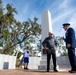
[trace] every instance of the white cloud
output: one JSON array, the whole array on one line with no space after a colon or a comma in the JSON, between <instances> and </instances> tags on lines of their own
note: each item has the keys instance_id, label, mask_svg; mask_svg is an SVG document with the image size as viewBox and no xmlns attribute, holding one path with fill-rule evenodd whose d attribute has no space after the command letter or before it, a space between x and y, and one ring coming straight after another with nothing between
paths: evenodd
<instances>
[{"instance_id":1,"label":"white cloud","mask_svg":"<svg viewBox=\"0 0 76 75\"><path fill-rule=\"evenodd\" d=\"M65 32L62 28L60 31L57 31L57 28L54 32L55 36L59 36L63 37L64 36L65 38Z\"/></svg>"},{"instance_id":2,"label":"white cloud","mask_svg":"<svg viewBox=\"0 0 76 75\"><path fill-rule=\"evenodd\" d=\"M70 4L71 0L68 1L68 0L63 0L63 1L58 3L56 1L53 5L54 5L55 9L53 11L56 11L54 12L56 14L53 21L53 23L65 18L64 19L69 16L69 15L74 12L74 9L72 9L69 7L69 4ZM54 4L57 3L58 6L56 7L56 5L54 5ZM57 13L57 14L56 13Z\"/></svg>"},{"instance_id":3,"label":"white cloud","mask_svg":"<svg viewBox=\"0 0 76 75\"><path fill-rule=\"evenodd\" d=\"M59 11L64 11L68 9L66 8L68 8L71 1L72 0L67 1L69 0L58 0L54 1L55 2L51 5L49 6L51 7L53 7L49 9L53 11L53 13L57 13L57 14L62 12Z\"/></svg>"},{"instance_id":4,"label":"white cloud","mask_svg":"<svg viewBox=\"0 0 76 75\"><path fill-rule=\"evenodd\" d=\"M68 7L68 6L70 2L70 0L69 1L67 0L63 0L63 1L59 6L59 8L64 8Z\"/></svg>"},{"instance_id":5,"label":"white cloud","mask_svg":"<svg viewBox=\"0 0 76 75\"><path fill-rule=\"evenodd\" d=\"M71 25L71 28L72 26L75 30L76 32L76 13L72 13L74 14L72 15L70 20L68 21Z\"/></svg>"},{"instance_id":6,"label":"white cloud","mask_svg":"<svg viewBox=\"0 0 76 75\"><path fill-rule=\"evenodd\" d=\"M53 20L53 24L54 23L58 21L61 21L62 19L66 19L66 17L67 17L75 11L73 10L70 11L69 9L68 11L61 13L63 14L58 15L58 17Z\"/></svg>"},{"instance_id":7,"label":"white cloud","mask_svg":"<svg viewBox=\"0 0 76 75\"><path fill-rule=\"evenodd\" d=\"M30 12L29 13L31 2L32 1L28 2L30 1L26 2L25 1L25 6L24 4L22 10L18 12L18 15L15 15L15 18L20 21L22 22L27 20L29 18L27 17Z\"/></svg>"},{"instance_id":8,"label":"white cloud","mask_svg":"<svg viewBox=\"0 0 76 75\"><path fill-rule=\"evenodd\" d=\"M66 22L66 18L70 16L70 19L69 20L67 19L67 22L70 23L72 28L74 28L75 32L76 32L76 20L75 20L76 19L76 13L75 13L75 10L73 10L71 13L66 13L66 14L64 14L64 16L62 15L59 18L55 19L55 21L53 21L54 25L56 25L56 23L59 23L59 24L58 24L57 27L54 28L54 32L56 36L65 36L65 31L61 28L60 23L61 22L62 25L62 22L64 22L65 21ZM65 20L63 21L64 18ZM61 21L59 22L59 21ZM69 12L69 11L68 12ZM67 14L68 14L68 15ZM58 25L59 25L59 26ZM59 27L59 28L58 28ZM57 29L56 29L57 28Z\"/></svg>"},{"instance_id":9,"label":"white cloud","mask_svg":"<svg viewBox=\"0 0 76 75\"><path fill-rule=\"evenodd\" d=\"M70 0L68 1L68 0L63 0L63 2L61 4L59 3L58 7L55 7L55 9L53 11L55 11L55 13L58 13L56 15L54 14L55 15L53 19L53 25L55 25L55 27L53 26L54 27L54 32L56 34L57 37L59 35L59 36L63 36L65 34L65 31L64 30L63 31L60 25L65 22L67 22L70 23L72 28L74 28L75 31L76 31L76 20L75 19L76 19L76 13L75 12L76 12L76 8L73 8L70 5L72 0ZM60 28L61 28L61 31ZM57 9L56 8L57 8ZM55 9L56 9L56 10Z\"/></svg>"},{"instance_id":10,"label":"white cloud","mask_svg":"<svg viewBox=\"0 0 76 75\"><path fill-rule=\"evenodd\" d=\"M30 8L30 2L28 3L29 2L25 3L25 5L22 10L22 11L23 14L21 15L26 14L24 15L28 14L28 12Z\"/></svg>"}]
</instances>

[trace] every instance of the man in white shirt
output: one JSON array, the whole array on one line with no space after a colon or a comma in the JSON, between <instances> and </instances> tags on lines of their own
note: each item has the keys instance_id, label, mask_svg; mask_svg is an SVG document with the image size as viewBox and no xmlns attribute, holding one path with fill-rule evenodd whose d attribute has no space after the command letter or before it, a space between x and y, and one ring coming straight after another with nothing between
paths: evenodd
<instances>
[{"instance_id":1,"label":"man in white shirt","mask_svg":"<svg viewBox=\"0 0 76 75\"><path fill-rule=\"evenodd\" d=\"M28 70L28 66L30 53L30 52L28 45L25 49L24 47L24 69L27 70Z\"/></svg>"}]
</instances>

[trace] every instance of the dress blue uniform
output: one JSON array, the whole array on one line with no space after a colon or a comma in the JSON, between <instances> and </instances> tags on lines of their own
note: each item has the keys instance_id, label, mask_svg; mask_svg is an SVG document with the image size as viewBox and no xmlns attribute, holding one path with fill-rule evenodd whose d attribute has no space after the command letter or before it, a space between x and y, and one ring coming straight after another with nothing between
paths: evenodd
<instances>
[{"instance_id":1,"label":"dress blue uniform","mask_svg":"<svg viewBox=\"0 0 76 75\"><path fill-rule=\"evenodd\" d=\"M72 72L73 71L76 71L76 60L75 51L76 45L75 36L75 32L73 28L69 27L67 31L66 32L65 37L66 47L68 50L68 55L71 67ZM72 46L68 48L67 45L68 43L69 44ZM63 24L63 26L67 25L68 24Z\"/></svg>"}]
</instances>

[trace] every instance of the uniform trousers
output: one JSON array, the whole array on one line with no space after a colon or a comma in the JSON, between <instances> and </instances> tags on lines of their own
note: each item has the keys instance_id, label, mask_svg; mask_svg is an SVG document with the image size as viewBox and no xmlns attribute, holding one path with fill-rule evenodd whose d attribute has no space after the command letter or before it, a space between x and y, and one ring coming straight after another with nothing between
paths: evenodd
<instances>
[{"instance_id":1,"label":"uniform trousers","mask_svg":"<svg viewBox=\"0 0 76 75\"><path fill-rule=\"evenodd\" d=\"M72 70L76 71L76 57L75 52L75 48L68 48L68 55L71 67L71 71Z\"/></svg>"},{"instance_id":2,"label":"uniform trousers","mask_svg":"<svg viewBox=\"0 0 76 75\"><path fill-rule=\"evenodd\" d=\"M49 71L50 67L50 63L51 57L52 55L53 65L54 66L53 69L56 70L56 51L54 50L49 49L48 51L47 49L47 71Z\"/></svg>"}]
</instances>

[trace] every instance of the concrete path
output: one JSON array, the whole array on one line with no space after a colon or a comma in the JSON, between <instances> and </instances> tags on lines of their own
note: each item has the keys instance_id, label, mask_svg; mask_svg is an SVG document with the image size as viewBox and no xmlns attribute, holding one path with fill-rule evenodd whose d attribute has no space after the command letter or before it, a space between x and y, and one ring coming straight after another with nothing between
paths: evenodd
<instances>
[{"instance_id":1,"label":"concrete path","mask_svg":"<svg viewBox=\"0 0 76 75\"><path fill-rule=\"evenodd\" d=\"M64 70L59 70L59 72L55 72L51 71L49 72L38 70L27 70L29 71L21 70L0 70L0 75L76 75L76 73L70 73L69 74L68 69L62 69Z\"/></svg>"}]
</instances>

